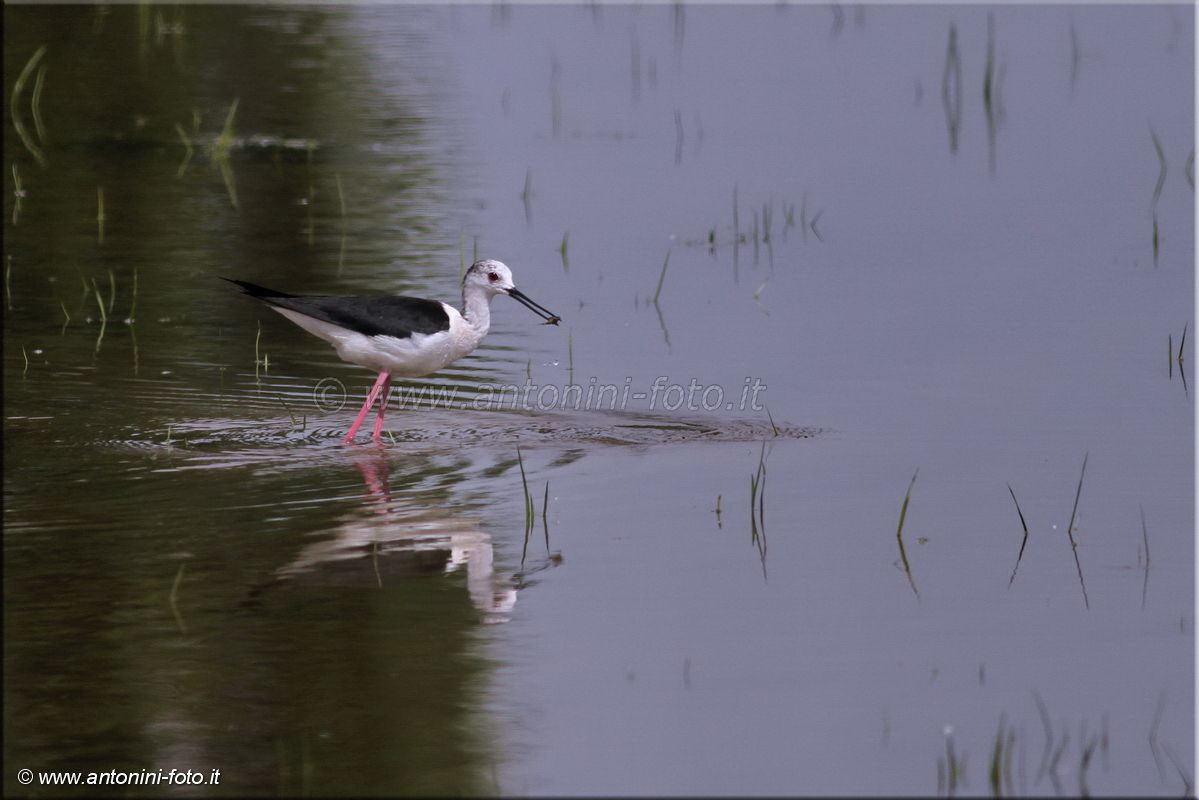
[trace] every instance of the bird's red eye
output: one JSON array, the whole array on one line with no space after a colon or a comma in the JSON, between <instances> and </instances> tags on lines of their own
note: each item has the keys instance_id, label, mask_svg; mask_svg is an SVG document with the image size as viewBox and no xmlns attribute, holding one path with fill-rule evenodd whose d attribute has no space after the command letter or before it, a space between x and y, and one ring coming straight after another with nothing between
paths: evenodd
<instances>
[{"instance_id":1,"label":"bird's red eye","mask_svg":"<svg viewBox=\"0 0 1199 800\"><path fill-rule=\"evenodd\" d=\"M487 275L490 282L496 282L500 279L496 272L491 272Z\"/></svg>"}]
</instances>

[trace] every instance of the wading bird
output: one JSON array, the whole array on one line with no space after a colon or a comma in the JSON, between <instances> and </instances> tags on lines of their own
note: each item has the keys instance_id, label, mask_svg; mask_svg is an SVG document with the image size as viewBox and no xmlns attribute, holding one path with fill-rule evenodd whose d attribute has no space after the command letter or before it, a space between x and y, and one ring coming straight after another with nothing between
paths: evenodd
<instances>
[{"instance_id":1,"label":"wading bird","mask_svg":"<svg viewBox=\"0 0 1199 800\"><path fill-rule=\"evenodd\" d=\"M268 289L249 282L226 278L251 296L260 299L305 330L331 343L342 360L377 371L379 376L343 441L351 443L376 399L379 403L372 439L380 443L392 376L415 378L431 374L473 351L489 331L491 299L499 294L508 295L541 316L547 324L557 325L561 319L516 289L508 266L496 260L486 259L475 262L464 275L462 290L462 311L440 301L403 296L330 296L296 295Z\"/></svg>"}]
</instances>

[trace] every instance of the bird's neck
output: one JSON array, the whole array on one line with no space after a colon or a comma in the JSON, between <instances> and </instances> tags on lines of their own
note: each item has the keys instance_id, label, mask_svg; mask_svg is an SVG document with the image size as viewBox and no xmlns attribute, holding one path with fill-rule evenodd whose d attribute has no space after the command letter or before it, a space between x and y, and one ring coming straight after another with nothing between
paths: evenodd
<instances>
[{"instance_id":1,"label":"bird's neck","mask_svg":"<svg viewBox=\"0 0 1199 800\"><path fill-rule=\"evenodd\" d=\"M490 321L490 300L483 292L463 292L463 317L480 338L488 333Z\"/></svg>"}]
</instances>

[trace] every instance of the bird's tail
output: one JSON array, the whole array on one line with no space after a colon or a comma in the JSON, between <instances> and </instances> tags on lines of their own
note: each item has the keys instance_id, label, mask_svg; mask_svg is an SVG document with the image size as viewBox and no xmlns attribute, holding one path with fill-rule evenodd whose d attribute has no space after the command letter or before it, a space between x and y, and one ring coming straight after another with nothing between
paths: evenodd
<instances>
[{"instance_id":1,"label":"bird's tail","mask_svg":"<svg viewBox=\"0 0 1199 800\"><path fill-rule=\"evenodd\" d=\"M241 288L244 293L250 296L266 300L273 298L287 298L295 296L293 295L279 291L270 289L250 282L237 279L222 277L222 279L234 284Z\"/></svg>"}]
</instances>

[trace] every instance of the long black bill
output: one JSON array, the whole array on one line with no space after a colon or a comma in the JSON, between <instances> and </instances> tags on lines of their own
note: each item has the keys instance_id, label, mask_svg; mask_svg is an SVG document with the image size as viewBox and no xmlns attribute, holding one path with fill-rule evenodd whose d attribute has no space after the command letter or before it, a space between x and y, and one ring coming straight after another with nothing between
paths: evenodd
<instances>
[{"instance_id":1,"label":"long black bill","mask_svg":"<svg viewBox=\"0 0 1199 800\"><path fill-rule=\"evenodd\" d=\"M561 318L541 306L517 289L513 288L508 291L509 296L516 300L546 320L546 324L550 324L557 325L561 320Z\"/></svg>"}]
</instances>

